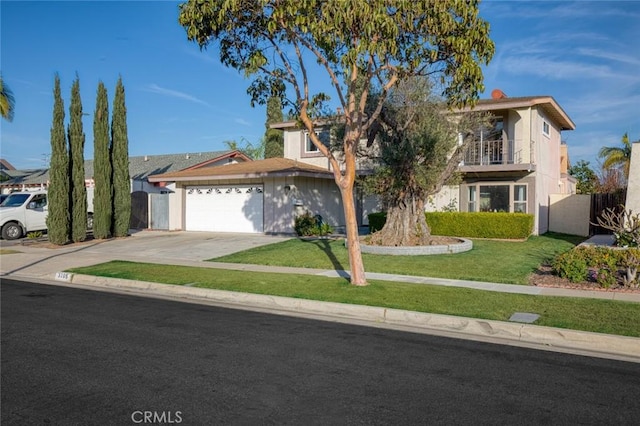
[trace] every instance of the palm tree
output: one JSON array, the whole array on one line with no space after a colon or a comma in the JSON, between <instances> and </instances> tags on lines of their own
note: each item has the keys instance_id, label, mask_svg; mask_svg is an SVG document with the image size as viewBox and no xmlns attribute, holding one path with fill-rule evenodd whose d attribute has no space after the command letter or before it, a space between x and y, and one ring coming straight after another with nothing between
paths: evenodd
<instances>
[{"instance_id":1,"label":"palm tree","mask_svg":"<svg viewBox=\"0 0 640 426\"><path fill-rule=\"evenodd\" d=\"M0 77L0 115L4 118L10 122L12 121L14 116L15 100L12 92L9 87L5 85L1 76Z\"/></svg>"},{"instance_id":2,"label":"palm tree","mask_svg":"<svg viewBox=\"0 0 640 426\"><path fill-rule=\"evenodd\" d=\"M628 179L632 146L629 140L628 133L625 133L622 138L623 147L602 147L599 153L599 157L604 159L602 166L606 170L618 167L621 167L624 173L624 177Z\"/></svg>"}]
</instances>

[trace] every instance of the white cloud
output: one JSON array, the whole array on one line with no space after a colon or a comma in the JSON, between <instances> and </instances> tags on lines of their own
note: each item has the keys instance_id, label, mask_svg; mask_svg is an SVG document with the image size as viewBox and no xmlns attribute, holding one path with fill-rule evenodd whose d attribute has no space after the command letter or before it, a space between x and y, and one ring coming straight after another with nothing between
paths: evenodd
<instances>
[{"instance_id":1,"label":"white cloud","mask_svg":"<svg viewBox=\"0 0 640 426\"><path fill-rule=\"evenodd\" d=\"M245 120L241 118L237 118L233 121L236 123L241 125L250 127L252 124L246 120Z\"/></svg>"},{"instance_id":2,"label":"white cloud","mask_svg":"<svg viewBox=\"0 0 640 426\"><path fill-rule=\"evenodd\" d=\"M544 19L563 20L597 16L604 17L615 17L640 18L640 12L627 7L615 7L620 4L631 4L634 2L622 2L586 1L565 2L555 3L558 6L553 7L554 3L542 1L527 2L519 1L515 2L488 2L484 3L482 8L490 13L492 17L503 19L526 19L537 20Z\"/></svg>"},{"instance_id":3,"label":"white cloud","mask_svg":"<svg viewBox=\"0 0 640 426\"><path fill-rule=\"evenodd\" d=\"M587 48L579 48L576 52L582 55L601 59L605 59L609 60L637 66L640 65L640 57L636 56L636 57L604 50L593 49Z\"/></svg>"},{"instance_id":4,"label":"white cloud","mask_svg":"<svg viewBox=\"0 0 640 426\"><path fill-rule=\"evenodd\" d=\"M177 98L200 104L206 106L210 108L211 106L210 104L196 97L183 92L173 90L161 87L155 84L151 84L146 87L142 89L145 91L158 94L165 96Z\"/></svg>"},{"instance_id":5,"label":"white cloud","mask_svg":"<svg viewBox=\"0 0 640 426\"><path fill-rule=\"evenodd\" d=\"M537 56L527 56L525 57L514 57L503 59L502 65L505 71L512 74L529 75L533 75L546 78L560 80L575 80L579 75L581 79L588 78L620 78L607 66L565 61L556 61Z\"/></svg>"}]
</instances>

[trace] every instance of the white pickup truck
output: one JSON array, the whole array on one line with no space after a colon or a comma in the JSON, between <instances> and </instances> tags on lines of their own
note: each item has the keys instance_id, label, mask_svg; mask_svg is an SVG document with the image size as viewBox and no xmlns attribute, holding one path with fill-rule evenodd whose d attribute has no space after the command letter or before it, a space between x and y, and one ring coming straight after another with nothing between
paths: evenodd
<instances>
[{"instance_id":1,"label":"white pickup truck","mask_svg":"<svg viewBox=\"0 0 640 426\"><path fill-rule=\"evenodd\" d=\"M47 231L46 219L48 212L47 191L35 191L33 192L16 192L9 195L0 205L0 226L2 238L6 240L12 240L20 238L33 231ZM93 216L92 199L93 191L89 194L88 190L88 203L89 209L87 223L87 228L92 230L93 220Z\"/></svg>"}]
</instances>

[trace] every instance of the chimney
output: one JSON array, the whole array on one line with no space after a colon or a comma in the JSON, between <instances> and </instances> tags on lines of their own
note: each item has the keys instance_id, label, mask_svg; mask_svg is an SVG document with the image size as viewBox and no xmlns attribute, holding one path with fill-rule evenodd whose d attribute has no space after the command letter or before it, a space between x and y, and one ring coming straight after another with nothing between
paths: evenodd
<instances>
[{"instance_id":1,"label":"chimney","mask_svg":"<svg viewBox=\"0 0 640 426\"><path fill-rule=\"evenodd\" d=\"M146 154L144 157L144 161L147 162L148 161L148 157Z\"/></svg>"},{"instance_id":2,"label":"chimney","mask_svg":"<svg viewBox=\"0 0 640 426\"><path fill-rule=\"evenodd\" d=\"M495 89L491 92L491 96L494 100L507 98L507 95L499 89Z\"/></svg>"},{"instance_id":3,"label":"chimney","mask_svg":"<svg viewBox=\"0 0 640 426\"><path fill-rule=\"evenodd\" d=\"M186 158L187 160L190 158L189 154L186 154L185 156L185 160Z\"/></svg>"}]
</instances>

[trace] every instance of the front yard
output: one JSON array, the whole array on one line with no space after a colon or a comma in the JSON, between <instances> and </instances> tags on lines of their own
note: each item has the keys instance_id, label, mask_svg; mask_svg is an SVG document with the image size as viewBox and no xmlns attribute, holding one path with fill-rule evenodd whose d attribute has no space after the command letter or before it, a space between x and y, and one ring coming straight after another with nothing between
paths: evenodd
<instances>
[{"instance_id":1,"label":"front yard","mask_svg":"<svg viewBox=\"0 0 640 426\"><path fill-rule=\"evenodd\" d=\"M541 316L534 324L563 328L640 337L640 303L578 298L522 295L460 288L371 280L368 287L352 287L346 279L307 275L254 272L115 261L89 267L72 269L76 273L197 287L344 303L386 307L416 311L507 321L514 312L536 313ZM581 242L582 238L548 233L522 242L474 240L474 249L469 252L453 255L421 256L415 257L364 255L366 271L519 284L526 285L531 274L543 263ZM347 253L342 240L324 240L306 241L295 239L252 249L212 260L223 262L331 269L348 269Z\"/></svg>"},{"instance_id":2,"label":"front yard","mask_svg":"<svg viewBox=\"0 0 640 426\"><path fill-rule=\"evenodd\" d=\"M214 289L289 297L304 299L393 308L422 312L506 321L516 312L530 312L541 316L534 324L579 330L640 337L640 303L635 303L593 299L524 295L431 285L421 285L372 280L367 287L351 286L346 279L309 275L255 272L114 261L88 267L76 268L69 271L75 273Z\"/></svg>"},{"instance_id":3,"label":"front yard","mask_svg":"<svg viewBox=\"0 0 640 426\"><path fill-rule=\"evenodd\" d=\"M549 233L542 236L532 236L526 241L473 240L474 248L468 252L451 255L419 256L395 256L362 254L366 272L373 272L490 282L528 285L531 274L542 264L550 260L558 254L568 250L584 240L584 238L560 234ZM239 263L310 268L349 270L348 255L343 240L321 240L307 241L293 239L284 242L261 247L210 260L218 262Z\"/></svg>"}]
</instances>

